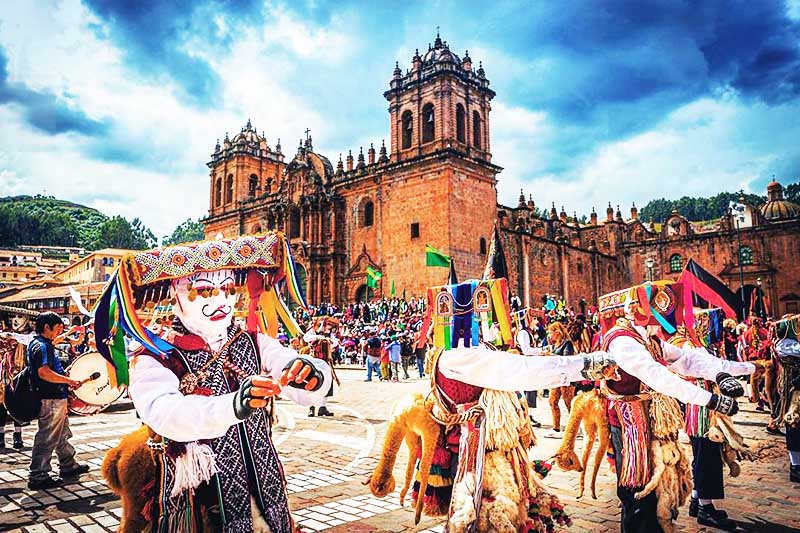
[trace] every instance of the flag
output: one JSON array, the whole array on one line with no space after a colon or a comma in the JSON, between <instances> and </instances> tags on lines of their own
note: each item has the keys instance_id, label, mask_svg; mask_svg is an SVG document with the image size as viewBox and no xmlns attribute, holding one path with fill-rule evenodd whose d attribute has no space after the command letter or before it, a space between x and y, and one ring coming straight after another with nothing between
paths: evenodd
<instances>
[{"instance_id":1,"label":"flag","mask_svg":"<svg viewBox=\"0 0 800 533\"><path fill-rule=\"evenodd\" d=\"M426 243L426 266L443 267L450 267L451 258L430 245Z\"/></svg>"},{"instance_id":2,"label":"flag","mask_svg":"<svg viewBox=\"0 0 800 533\"><path fill-rule=\"evenodd\" d=\"M741 299L713 274L703 269L700 265L690 258L680 277L679 282L689 287L693 294L693 299L701 298L713 306L721 308L727 317L736 319L741 307Z\"/></svg>"},{"instance_id":3,"label":"flag","mask_svg":"<svg viewBox=\"0 0 800 533\"><path fill-rule=\"evenodd\" d=\"M489 247L486 266L483 275L483 279L502 278L508 279L508 270L500 238L497 224L495 223L493 235Z\"/></svg>"},{"instance_id":4,"label":"flag","mask_svg":"<svg viewBox=\"0 0 800 533\"><path fill-rule=\"evenodd\" d=\"M394 298L396 293L395 290L395 282L396 281L392 280L390 292L390 297Z\"/></svg>"},{"instance_id":5,"label":"flag","mask_svg":"<svg viewBox=\"0 0 800 533\"><path fill-rule=\"evenodd\" d=\"M454 265L454 261L452 259L450 262L450 269L448 281L448 285L457 285L458 281Z\"/></svg>"},{"instance_id":6,"label":"flag","mask_svg":"<svg viewBox=\"0 0 800 533\"><path fill-rule=\"evenodd\" d=\"M377 288L378 281L382 278L382 273L368 266L366 270L366 282L368 287L373 288Z\"/></svg>"}]
</instances>

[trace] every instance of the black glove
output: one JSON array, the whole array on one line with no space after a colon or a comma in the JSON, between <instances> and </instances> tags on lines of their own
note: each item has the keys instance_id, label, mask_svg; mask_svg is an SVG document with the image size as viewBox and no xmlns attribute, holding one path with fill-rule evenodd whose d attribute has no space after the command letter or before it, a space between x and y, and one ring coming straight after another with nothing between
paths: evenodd
<instances>
[{"instance_id":1,"label":"black glove","mask_svg":"<svg viewBox=\"0 0 800 533\"><path fill-rule=\"evenodd\" d=\"M290 387L307 390L313 392L320 389L323 383L323 374L309 361L301 357L298 357L291 360L284 368L282 374L282 384L283 382L283 376L286 376L288 371L290 376L295 376L294 378L290 377L286 383ZM306 378L298 381L299 376L303 375L307 368L311 369ZM307 384L311 382L315 377L315 384L311 389L307 389ZM293 368L297 362L301 362L301 367Z\"/></svg>"},{"instance_id":2,"label":"black glove","mask_svg":"<svg viewBox=\"0 0 800 533\"><path fill-rule=\"evenodd\" d=\"M732 398L738 398L744 395L744 389L741 383L734 378L729 373L721 372L716 375L716 382L722 394Z\"/></svg>"},{"instance_id":3,"label":"black glove","mask_svg":"<svg viewBox=\"0 0 800 533\"><path fill-rule=\"evenodd\" d=\"M256 410L251 404L251 400L263 400L280 392L280 387L274 380L270 380L264 376L248 376L240 385L233 399L233 403L235 415L239 420L244 420L250 417ZM254 394L254 379L267 380L265 383L257 385L264 394Z\"/></svg>"},{"instance_id":4,"label":"black glove","mask_svg":"<svg viewBox=\"0 0 800 533\"><path fill-rule=\"evenodd\" d=\"M710 409L725 415L731 416L737 413L739 409L736 400L730 397L723 395L719 395L712 393L711 398L707 406Z\"/></svg>"}]
</instances>

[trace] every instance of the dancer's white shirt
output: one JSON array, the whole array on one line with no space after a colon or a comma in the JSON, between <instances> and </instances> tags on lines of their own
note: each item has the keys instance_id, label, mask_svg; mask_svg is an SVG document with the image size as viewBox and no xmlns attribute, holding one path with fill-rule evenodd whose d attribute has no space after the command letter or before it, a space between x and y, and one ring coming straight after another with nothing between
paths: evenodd
<instances>
[{"instance_id":1,"label":"dancer's white shirt","mask_svg":"<svg viewBox=\"0 0 800 533\"><path fill-rule=\"evenodd\" d=\"M636 340L627 336L618 336L608 345L608 351L614 358L619 367L629 374L637 378L653 390L675 398L683 403L704 406L711 400L711 393L680 377L701 378L714 381L719 373L724 372L735 376L752 374L755 370L753 363L735 362L716 357L703 348L680 348L662 341L661 346L666 365L660 363ZM645 328L634 326L637 332L646 339L647 333Z\"/></svg>"},{"instance_id":2,"label":"dancer's white shirt","mask_svg":"<svg viewBox=\"0 0 800 533\"><path fill-rule=\"evenodd\" d=\"M533 355L528 357L496 351L484 347L466 348L460 347L443 352L439 359L439 369L445 377L485 388L510 391L537 390L567 385L571 382L585 379L581 374L584 364L583 355L571 356L541 356L541 350L523 346L523 350ZM653 390L675 398L682 402L705 406L710 401L711 393L681 378L680 376L702 378L713 381L721 371L733 375L749 375L756 369L752 363L733 362L715 357L702 348L682 349L662 342L663 353L667 364L663 365L656 361L642 345L631 337L619 336L610 343L609 351L620 368L640 380ZM640 334L646 335L646 329L636 327Z\"/></svg>"},{"instance_id":3,"label":"dancer's white shirt","mask_svg":"<svg viewBox=\"0 0 800 533\"><path fill-rule=\"evenodd\" d=\"M232 425L242 422L234 415L233 400L234 392L218 396L184 395L179 391L179 379L150 355L140 355L131 360L129 393L142 420L158 434L175 441L184 442L221 437ZM301 357L312 363L323 375L323 383L316 391L312 392L287 386L282 389L280 396L304 406L319 405L329 389L331 381L331 369L323 360L300 355L292 349L281 345L279 341L259 333L257 339L263 373L278 380L284 368L294 358Z\"/></svg>"}]
</instances>

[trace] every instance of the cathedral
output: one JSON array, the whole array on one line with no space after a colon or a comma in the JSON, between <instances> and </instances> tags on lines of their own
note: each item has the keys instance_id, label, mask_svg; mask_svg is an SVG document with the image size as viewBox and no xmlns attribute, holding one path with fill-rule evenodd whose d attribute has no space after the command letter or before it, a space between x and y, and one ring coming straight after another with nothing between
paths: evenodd
<instances>
[{"instance_id":1,"label":"cathedral","mask_svg":"<svg viewBox=\"0 0 800 533\"><path fill-rule=\"evenodd\" d=\"M405 74L397 63L384 96L389 104L389 142L339 158L335 167L327 157L314 151L310 135L300 142L294 155L283 154L280 140L273 148L249 121L239 133L217 144L209 162L209 214L204 220L206 237L231 236L277 229L287 233L297 264L298 276L310 303L330 302L341 303L388 295L393 284L397 295L418 296L429 286L445 284L448 269L424 266L426 243L452 257L460 278L480 278L496 220L508 259L511 288L526 305L538 306L544 294L562 295L571 306L594 302L599 295L645 280L676 276L691 256L735 289L757 291L772 305L773 314L798 311L800 303L800 249L796 238L800 230L800 207L784 199L779 183L769 184L769 202L759 210L749 205L743 215L704 223L689 221L676 212L661 226L639 219L634 205L627 219L609 203L604 218L593 212L585 224L552 206L546 216L537 216L534 201L521 193L517 206L498 205L496 184L501 168L492 161L490 138L491 101L495 95L481 63L476 69L468 53L458 56L439 35L422 56L417 50ZM383 273L375 290L366 286L367 267Z\"/></svg>"}]
</instances>

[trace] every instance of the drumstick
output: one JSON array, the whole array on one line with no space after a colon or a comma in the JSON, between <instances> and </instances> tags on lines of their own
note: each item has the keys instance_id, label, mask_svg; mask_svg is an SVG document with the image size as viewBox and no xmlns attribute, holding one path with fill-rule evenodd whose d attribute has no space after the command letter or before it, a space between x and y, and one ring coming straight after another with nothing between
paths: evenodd
<instances>
[{"instance_id":1,"label":"drumstick","mask_svg":"<svg viewBox=\"0 0 800 533\"><path fill-rule=\"evenodd\" d=\"M97 372L97 371L92 373L89 377L85 379L80 381L80 385L78 386L81 386L86 383L100 378L101 376L100 372Z\"/></svg>"}]
</instances>

